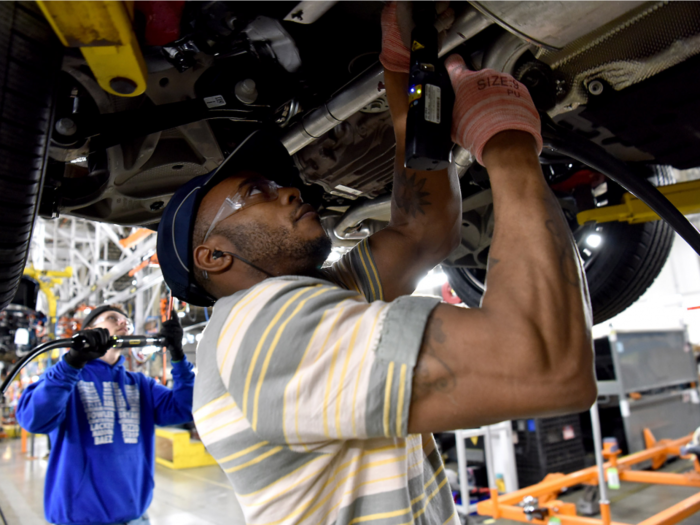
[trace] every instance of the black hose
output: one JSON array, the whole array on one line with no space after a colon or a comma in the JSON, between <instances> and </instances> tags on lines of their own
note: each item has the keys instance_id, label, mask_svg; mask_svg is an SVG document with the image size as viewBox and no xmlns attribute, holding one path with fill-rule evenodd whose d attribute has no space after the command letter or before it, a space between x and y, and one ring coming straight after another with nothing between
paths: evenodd
<instances>
[{"instance_id":1,"label":"black hose","mask_svg":"<svg viewBox=\"0 0 700 525\"><path fill-rule=\"evenodd\" d=\"M20 371L33 359L39 355L55 348L72 347L76 342L78 335L71 339L61 339L44 343L36 347L23 357L19 361L2 384L1 390L4 395L10 384ZM112 336L112 346L116 348L124 348L150 346L165 346L166 342L162 336Z\"/></svg>"},{"instance_id":2,"label":"black hose","mask_svg":"<svg viewBox=\"0 0 700 525\"><path fill-rule=\"evenodd\" d=\"M72 343L72 339L58 339L60 340L51 341L40 345L31 350L29 353L22 357L3 382L1 387L2 395L4 395L11 383L23 368L33 359L39 355L48 351L58 348L71 347Z\"/></svg>"},{"instance_id":3,"label":"black hose","mask_svg":"<svg viewBox=\"0 0 700 525\"><path fill-rule=\"evenodd\" d=\"M53 349L63 347L71 347L72 339L60 339L55 341L51 341L40 345L31 350L27 355L23 356L17 364L2 383L1 391L3 396L11 383L21 370L23 368L33 359L37 356ZM0 509L0 516L4 525L8 525L1 508Z\"/></svg>"},{"instance_id":4,"label":"black hose","mask_svg":"<svg viewBox=\"0 0 700 525\"><path fill-rule=\"evenodd\" d=\"M600 146L556 124L543 114L542 119L542 132L544 144L556 151L581 162L605 175L646 204L665 221L700 255L700 233L674 205L655 187L647 180L637 175L628 165L609 154Z\"/></svg>"}]
</instances>

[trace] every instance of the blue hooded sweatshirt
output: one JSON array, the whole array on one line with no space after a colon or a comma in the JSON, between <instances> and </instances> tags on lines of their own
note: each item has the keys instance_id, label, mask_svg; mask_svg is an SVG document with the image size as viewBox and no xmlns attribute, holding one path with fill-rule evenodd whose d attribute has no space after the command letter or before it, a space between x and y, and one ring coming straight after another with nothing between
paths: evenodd
<instances>
[{"instance_id":1,"label":"blue hooded sweatshirt","mask_svg":"<svg viewBox=\"0 0 700 525\"><path fill-rule=\"evenodd\" d=\"M99 359L88 362L82 370L74 369L62 359L45 373L39 381L29 386L21 396L16 414L20 425L31 433L49 433L52 445L46 477L44 498L45 516L50 523L83 525L112 524L132 520L142 516L151 503L154 484L155 446L155 425L174 425L191 421L194 378L193 367L186 359L173 364L172 373L174 384L172 391L140 373L126 372L123 356L113 366Z\"/></svg>"}]
</instances>

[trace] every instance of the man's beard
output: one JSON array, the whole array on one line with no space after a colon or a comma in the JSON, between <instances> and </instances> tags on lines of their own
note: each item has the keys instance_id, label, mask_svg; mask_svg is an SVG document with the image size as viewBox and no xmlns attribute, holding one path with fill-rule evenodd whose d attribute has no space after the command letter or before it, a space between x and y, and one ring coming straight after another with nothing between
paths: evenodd
<instances>
[{"instance_id":1,"label":"man's beard","mask_svg":"<svg viewBox=\"0 0 700 525\"><path fill-rule=\"evenodd\" d=\"M324 234L312 240L299 240L294 229L268 227L258 224L243 224L234 226L218 228L216 233L225 237L236 246L239 254L266 271L273 275L314 275L330 254L332 244L330 238Z\"/></svg>"}]
</instances>

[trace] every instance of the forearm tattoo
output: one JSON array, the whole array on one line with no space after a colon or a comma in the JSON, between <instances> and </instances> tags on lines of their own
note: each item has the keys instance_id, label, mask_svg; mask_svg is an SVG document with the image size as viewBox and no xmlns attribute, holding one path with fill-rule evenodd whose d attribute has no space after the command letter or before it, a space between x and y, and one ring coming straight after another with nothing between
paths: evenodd
<instances>
[{"instance_id":1,"label":"forearm tattoo","mask_svg":"<svg viewBox=\"0 0 700 525\"><path fill-rule=\"evenodd\" d=\"M558 254L560 271L561 275L568 284L577 288L580 286L580 264L575 252L575 245L558 202L552 194L544 198L549 215L553 218L546 221L545 225L554 240ZM554 220L554 216L561 220Z\"/></svg>"},{"instance_id":2,"label":"forearm tattoo","mask_svg":"<svg viewBox=\"0 0 700 525\"><path fill-rule=\"evenodd\" d=\"M423 350L414 370L412 401L422 398L432 392L437 392L449 395L452 402L456 403L451 394L456 386L456 376L449 364L440 357L437 348L446 342L447 336L443 330L441 319L433 319L429 325L424 337ZM439 373L431 372L431 368L440 367L445 371Z\"/></svg>"},{"instance_id":3,"label":"forearm tattoo","mask_svg":"<svg viewBox=\"0 0 700 525\"><path fill-rule=\"evenodd\" d=\"M423 190L426 179L416 180L416 174L415 172L409 177L405 168L395 174L393 193L394 201L398 208L406 214L415 218L418 213L425 214L423 207L431 204L426 198L430 194Z\"/></svg>"}]
</instances>

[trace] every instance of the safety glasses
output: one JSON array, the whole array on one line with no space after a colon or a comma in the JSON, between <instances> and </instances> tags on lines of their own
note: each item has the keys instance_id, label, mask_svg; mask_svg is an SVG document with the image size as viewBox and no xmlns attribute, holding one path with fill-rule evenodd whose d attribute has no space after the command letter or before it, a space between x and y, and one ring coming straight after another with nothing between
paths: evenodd
<instances>
[{"instance_id":1,"label":"safety glasses","mask_svg":"<svg viewBox=\"0 0 700 525\"><path fill-rule=\"evenodd\" d=\"M281 187L272 181L261 179L254 179L256 180L244 181L238 188L236 193L226 198L217 213L208 230L202 242L205 242L217 225L221 222L237 212L248 207L261 203L274 201L278 198Z\"/></svg>"},{"instance_id":2,"label":"safety glasses","mask_svg":"<svg viewBox=\"0 0 700 525\"><path fill-rule=\"evenodd\" d=\"M115 330L119 328L120 324L125 325L126 335L132 335L134 331L134 326L132 320L129 318L119 314L119 313L110 311L103 314L93 321L92 325L101 324L107 322L111 324L115 327Z\"/></svg>"}]
</instances>

